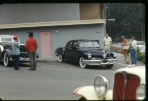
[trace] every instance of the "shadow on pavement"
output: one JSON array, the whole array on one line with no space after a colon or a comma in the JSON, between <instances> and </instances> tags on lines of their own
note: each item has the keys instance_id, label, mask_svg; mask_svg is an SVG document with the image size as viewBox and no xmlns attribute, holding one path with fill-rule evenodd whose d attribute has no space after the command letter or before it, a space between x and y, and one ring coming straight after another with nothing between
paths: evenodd
<instances>
[{"instance_id":1,"label":"shadow on pavement","mask_svg":"<svg viewBox=\"0 0 148 101\"><path fill-rule=\"evenodd\" d=\"M109 69L111 68L107 68L104 66L99 66L95 65L97 66L87 66L86 69L94 69L98 70L96 69L100 70L101 68L101 70L105 69ZM63 63L65 63L73 65L79 68L82 68L80 67L79 66L79 65L75 63L67 61L65 62Z\"/></svg>"},{"instance_id":2,"label":"shadow on pavement","mask_svg":"<svg viewBox=\"0 0 148 101\"><path fill-rule=\"evenodd\" d=\"M28 63L22 63L21 62L20 67L30 67L30 64ZM2 61L0 61L0 66L4 66ZM12 67L13 69L13 62L9 67L11 68Z\"/></svg>"}]
</instances>

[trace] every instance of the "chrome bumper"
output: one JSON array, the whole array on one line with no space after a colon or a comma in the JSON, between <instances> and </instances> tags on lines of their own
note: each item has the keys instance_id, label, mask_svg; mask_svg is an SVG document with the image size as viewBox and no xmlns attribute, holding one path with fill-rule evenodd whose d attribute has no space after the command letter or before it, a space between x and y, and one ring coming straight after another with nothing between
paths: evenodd
<instances>
[{"instance_id":1,"label":"chrome bumper","mask_svg":"<svg viewBox=\"0 0 148 101\"><path fill-rule=\"evenodd\" d=\"M88 65L108 65L113 64L117 62L117 59L104 59L100 60L84 60L84 62ZM106 62L102 62L105 60L106 60Z\"/></svg>"},{"instance_id":2,"label":"chrome bumper","mask_svg":"<svg viewBox=\"0 0 148 101\"><path fill-rule=\"evenodd\" d=\"M23 61L26 62L24 61L29 62L30 60L30 58L24 58L20 57L19 60L21 61ZM11 59L10 57L10 61L13 61L12 57ZM38 58L35 58L36 61L38 61Z\"/></svg>"}]
</instances>

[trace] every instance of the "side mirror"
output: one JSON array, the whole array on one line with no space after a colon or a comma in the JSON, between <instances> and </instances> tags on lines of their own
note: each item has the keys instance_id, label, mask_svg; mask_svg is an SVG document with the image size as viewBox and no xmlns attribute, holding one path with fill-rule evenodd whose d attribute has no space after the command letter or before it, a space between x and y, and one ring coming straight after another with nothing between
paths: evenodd
<instances>
[{"instance_id":1,"label":"side mirror","mask_svg":"<svg viewBox=\"0 0 148 101\"><path fill-rule=\"evenodd\" d=\"M78 49L78 47L73 47L73 49Z\"/></svg>"}]
</instances>

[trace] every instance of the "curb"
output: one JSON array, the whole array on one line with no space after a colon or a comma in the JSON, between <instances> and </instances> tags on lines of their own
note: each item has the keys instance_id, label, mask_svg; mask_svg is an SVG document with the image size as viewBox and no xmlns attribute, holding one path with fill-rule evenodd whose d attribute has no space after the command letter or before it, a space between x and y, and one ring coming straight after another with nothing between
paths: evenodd
<instances>
[{"instance_id":1,"label":"curb","mask_svg":"<svg viewBox=\"0 0 148 101\"><path fill-rule=\"evenodd\" d=\"M47 62L54 61L58 61L58 58L47 58L45 59L38 59L38 62Z\"/></svg>"}]
</instances>

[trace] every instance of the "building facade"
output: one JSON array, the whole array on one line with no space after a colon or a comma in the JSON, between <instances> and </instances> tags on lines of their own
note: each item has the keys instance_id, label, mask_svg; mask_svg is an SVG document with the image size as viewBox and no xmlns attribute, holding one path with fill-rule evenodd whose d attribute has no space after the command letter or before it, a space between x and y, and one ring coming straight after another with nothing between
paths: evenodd
<instances>
[{"instance_id":1,"label":"building facade","mask_svg":"<svg viewBox=\"0 0 148 101\"><path fill-rule=\"evenodd\" d=\"M74 39L92 39L99 40L100 42L100 46L103 47L103 38L106 31L105 22L105 12L103 4L99 3L54 3L46 4L40 3L42 4L1 4L0 7L0 35L16 35L20 38L21 42L25 44L27 39L28 39L28 33L26 32L34 32L34 36L37 40L38 44L39 45L38 50L40 57L40 58L55 57L54 50L59 47L64 47L67 41Z\"/></svg>"}]
</instances>

